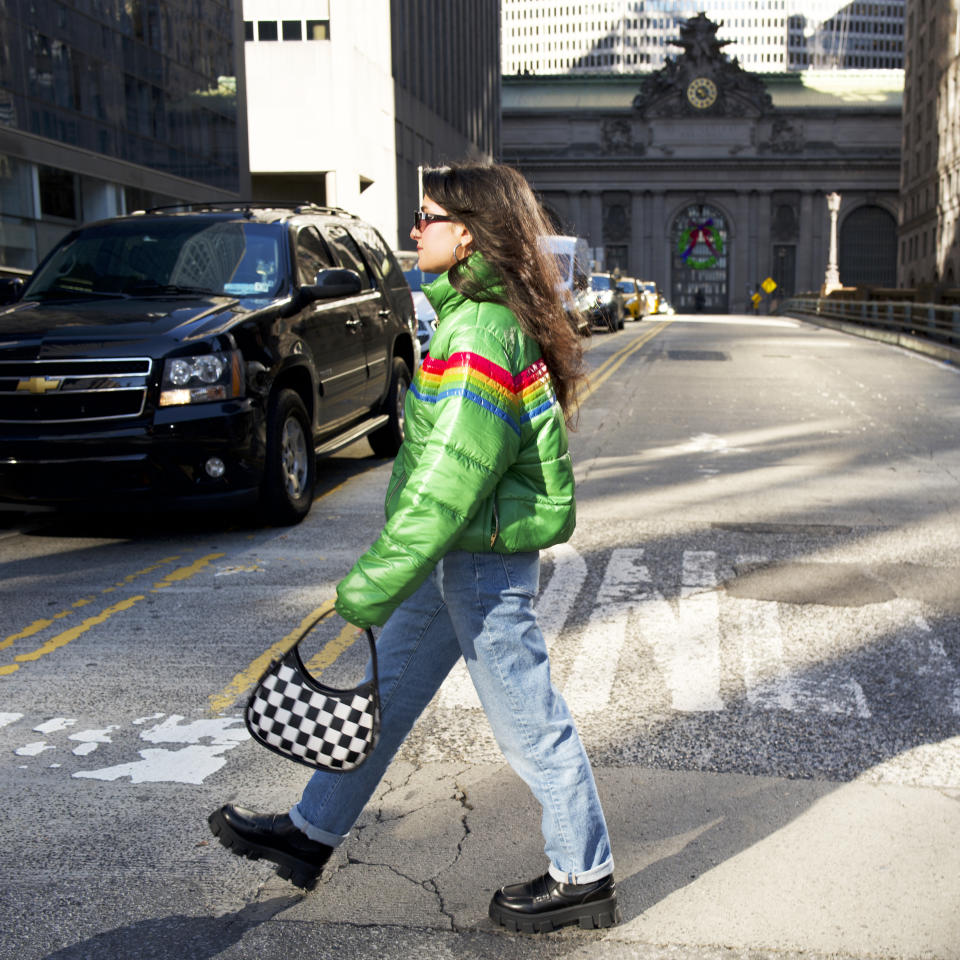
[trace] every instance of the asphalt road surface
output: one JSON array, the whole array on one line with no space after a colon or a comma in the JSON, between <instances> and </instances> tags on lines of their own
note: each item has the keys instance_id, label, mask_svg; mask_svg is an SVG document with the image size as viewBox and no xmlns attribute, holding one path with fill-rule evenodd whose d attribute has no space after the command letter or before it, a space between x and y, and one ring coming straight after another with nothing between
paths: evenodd
<instances>
[{"instance_id":1,"label":"asphalt road surface","mask_svg":"<svg viewBox=\"0 0 960 960\"><path fill-rule=\"evenodd\" d=\"M207 835L206 814L228 800L271 811L290 808L308 773L250 742L239 716L243 696L270 655L296 638L379 528L389 463L373 458L365 441L322 464L314 509L298 528L262 528L235 514L82 515L0 510L0 802L2 806L0 960L247 960L339 957L959 958L960 944L960 376L956 368L895 348L780 318L676 316L594 336L587 354L591 377L572 444L578 479L578 526L572 541L544 553L539 608L557 683L570 704L591 755L611 831L624 924L608 931L566 930L539 938L502 933L485 917L489 896L501 883L530 878L545 869L537 808L501 759L464 670L457 667L418 724L350 840L339 849L317 888L305 896L275 876L269 866L232 857ZM315 672L341 682L361 672L366 646L331 617L307 641Z\"/></svg>"}]
</instances>

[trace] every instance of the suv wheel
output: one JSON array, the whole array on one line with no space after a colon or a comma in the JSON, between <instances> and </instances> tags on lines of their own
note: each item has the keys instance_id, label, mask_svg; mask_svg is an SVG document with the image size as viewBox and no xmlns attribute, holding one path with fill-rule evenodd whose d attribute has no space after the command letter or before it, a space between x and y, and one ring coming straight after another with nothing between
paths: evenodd
<instances>
[{"instance_id":1,"label":"suv wheel","mask_svg":"<svg viewBox=\"0 0 960 960\"><path fill-rule=\"evenodd\" d=\"M404 439L404 408L407 391L411 381L409 369L402 359L396 358L394 362L388 394L383 408L390 418L386 424L369 435L369 442L375 454L380 457L392 457L397 454Z\"/></svg>"},{"instance_id":2,"label":"suv wheel","mask_svg":"<svg viewBox=\"0 0 960 960\"><path fill-rule=\"evenodd\" d=\"M261 506L268 521L278 525L292 525L300 522L310 510L315 482L315 458L312 443L310 420L303 402L299 395L291 389L282 389L271 403L268 417L265 473L261 498Z\"/></svg>"}]
</instances>

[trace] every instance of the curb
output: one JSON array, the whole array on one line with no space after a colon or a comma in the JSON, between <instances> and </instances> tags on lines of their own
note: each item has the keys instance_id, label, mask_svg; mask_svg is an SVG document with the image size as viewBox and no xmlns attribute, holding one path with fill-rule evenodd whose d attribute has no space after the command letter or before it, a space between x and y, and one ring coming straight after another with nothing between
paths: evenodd
<instances>
[{"instance_id":1,"label":"curb","mask_svg":"<svg viewBox=\"0 0 960 960\"><path fill-rule=\"evenodd\" d=\"M887 331L869 327L802 314L784 313L785 316L852 335L889 344L960 366L960 349L943 344L939 344L913 335Z\"/></svg>"}]
</instances>

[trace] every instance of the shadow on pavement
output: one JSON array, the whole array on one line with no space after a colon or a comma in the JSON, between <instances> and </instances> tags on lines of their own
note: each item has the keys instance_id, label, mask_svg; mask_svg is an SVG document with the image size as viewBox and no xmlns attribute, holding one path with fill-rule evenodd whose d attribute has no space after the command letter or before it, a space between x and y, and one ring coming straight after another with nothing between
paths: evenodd
<instances>
[{"instance_id":1,"label":"shadow on pavement","mask_svg":"<svg viewBox=\"0 0 960 960\"><path fill-rule=\"evenodd\" d=\"M91 960L95 958L135 957L139 960L205 960L216 956L228 947L240 941L247 932L265 922L297 901L300 896L276 897L268 902L250 904L235 912L216 917L193 917L178 915L140 921L126 926L113 929L47 955L44 960Z\"/></svg>"}]
</instances>

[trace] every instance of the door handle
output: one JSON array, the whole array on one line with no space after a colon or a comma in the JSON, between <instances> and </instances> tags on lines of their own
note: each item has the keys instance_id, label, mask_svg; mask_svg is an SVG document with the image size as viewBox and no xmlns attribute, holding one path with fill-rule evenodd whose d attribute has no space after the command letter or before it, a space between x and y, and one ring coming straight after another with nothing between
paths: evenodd
<instances>
[{"instance_id":1,"label":"door handle","mask_svg":"<svg viewBox=\"0 0 960 960\"><path fill-rule=\"evenodd\" d=\"M391 311L388 309L381 309L378 314L380 318L384 319L388 319L391 315Z\"/></svg>"},{"instance_id":2,"label":"door handle","mask_svg":"<svg viewBox=\"0 0 960 960\"><path fill-rule=\"evenodd\" d=\"M354 318L347 321L345 325L348 327L353 328L358 327L362 325L362 320L358 318Z\"/></svg>"}]
</instances>

